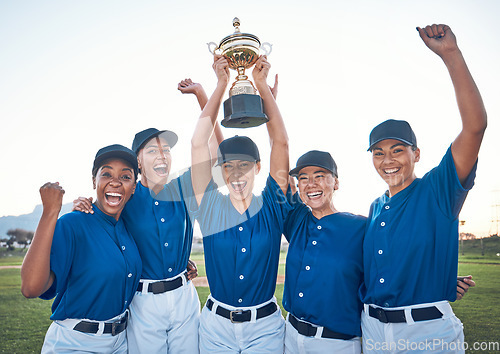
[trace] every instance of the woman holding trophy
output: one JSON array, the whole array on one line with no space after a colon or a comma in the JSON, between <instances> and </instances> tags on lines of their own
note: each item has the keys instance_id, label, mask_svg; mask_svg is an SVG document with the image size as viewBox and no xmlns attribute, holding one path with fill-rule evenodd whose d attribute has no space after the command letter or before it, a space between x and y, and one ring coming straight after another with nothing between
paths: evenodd
<instances>
[{"instance_id":1,"label":"woman holding trophy","mask_svg":"<svg viewBox=\"0 0 500 354\"><path fill-rule=\"evenodd\" d=\"M259 151L254 142L247 137L237 136L225 140L220 144L217 157L211 156L208 142L216 124L217 115L229 78L229 63L223 56L215 55L213 67L218 79L217 87L209 100L198 121L192 140L192 178L197 204L195 214L204 237L205 259L206 270L211 292L200 317L200 353L225 352L279 353L283 351L284 321L274 296L284 218L290 209L285 197L288 186L288 138L282 118L271 91L266 82L270 67L266 57L262 56L258 59L252 72L256 87L265 103L265 112L269 120L267 127L271 143L270 172L264 191L258 197L253 194L254 181L261 168ZM222 176L230 194L224 195L218 191L212 175L212 162L215 158L221 169Z\"/></svg>"}]
</instances>

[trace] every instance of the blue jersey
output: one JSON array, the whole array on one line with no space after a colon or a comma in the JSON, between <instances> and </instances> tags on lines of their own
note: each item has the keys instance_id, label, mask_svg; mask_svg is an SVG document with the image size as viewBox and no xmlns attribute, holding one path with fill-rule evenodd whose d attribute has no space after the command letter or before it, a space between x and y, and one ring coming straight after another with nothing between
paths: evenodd
<instances>
[{"instance_id":1,"label":"blue jersey","mask_svg":"<svg viewBox=\"0 0 500 354\"><path fill-rule=\"evenodd\" d=\"M286 265L286 273L283 300L283 305L285 309L296 317L319 326L323 326L333 331L357 336L361 335L360 321L362 305L358 297L358 290L363 278L362 249L366 221L365 217L342 212L328 215L318 219L313 215L309 207L302 203L297 192L293 197L294 208L289 214L285 223L284 233L289 243Z\"/></svg>"},{"instance_id":2,"label":"blue jersey","mask_svg":"<svg viewBox=\"0 0 500 354\"><path fill-rule=\"evenodd\" d=\"M87 214L76 211L62 216L57 222L53 239L50 257L50 267L55 276L54 285L39 297L46 299L50 299L56 296L52 306L52 320L63 320L69 318L103 321L114 317L124 312L128 307L135 293L140 279L141 269L141 260L135 242L127 231L121 219L117 221L112 217L105 214L94 204L94 214Z\"/></svg>"},{"instance_id":3,"label":"blue jersey","mask_svg":"<svg viewBox=\"0 0 500 354\"><path fill-rule=\"evenodd\" d=\"M364 303L373 304L385 307L398 307L445 300L456 301L456 281L458 262L458 216L468 192L472 188L475 176L476 164L462 187L457 175L450 147L439 165L391 198L386 193L372 203L364 243L364 283L360 290L360 297Z\"/></svg>"},{"instance_id":4,"label":"blue jersey","mask_svg":"<svg viewBox=\"0 0 500 354\"><path fill-rule=\"evenodd\" d=\"M191 172L187 172L170 182L156 196L152 196L149 188L145 187L139 182L133 196L126 205L122 215L125 224L130 233L134 238L142 258L143 265L142 278L154 280L164 279L173 277L185 271L191 250L193 235L193 224L189 216L184 200L187 195L192 196Z\"/></svg>"},{"instance_id":5,"label":"blue jersey","mask_svg":"<svg viewBox=\"0 0 500 354\"><path fill-rule=\"evenodd\" d=\"M224 195L217 190L217 186L212 180L207 188L199 208L196 214L204 237L205 263L207 276L212 296L219 301L232 306L248 307L264 303L273 297L276 285L281 239L284 221L290 207L280 187L270 175L261 196L253 196L251 203L245 213L241 214L234 208L228 195Z\"/></svg>"}]
</instances>

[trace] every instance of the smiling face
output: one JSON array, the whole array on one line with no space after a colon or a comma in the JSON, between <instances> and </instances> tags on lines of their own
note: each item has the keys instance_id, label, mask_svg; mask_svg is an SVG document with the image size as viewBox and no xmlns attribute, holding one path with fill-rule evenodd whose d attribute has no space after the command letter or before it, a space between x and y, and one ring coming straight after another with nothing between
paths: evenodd
<instances>
[{"instance_id":1,"label":"smiling face","mask_svg":"<svg viewBox=\"0 0 500 354\"><path fill-rule=\"evenodd\" d=\"M170 152L170 147L166 140L160 137L151 138L138 153L138 161L141 174L141 181L143 185L150 188L154 188L155 186L159 186L163 187L167 182L171 166L172 158Z\"/></svg>"},{"instance_id":2,"label":"smiling face","mask_svg":"<svg viewBox=\"0 0 500 354\"><path fill-rule=\"evenodd\" d=\"M134 193L136 184L134 172L132 166L128 163L120 159L113 159L104 162L98 169L95 177L93 177L93 184L97 195L96 204L101 211L106 214L114 217L117 221L126 203Z\"/></svg>"},{"instance_id":3,"label":"smiling face","mask_svg":"<svg viewBox=\"0 0 500 354\"><path fill-rule=\"evenodd\" d=\"M384 181L388 184L390 195L393 196L410 185L416 178L414 171L415 163L419 161L420 155L420 151L417 147L414 151L411 146L405 144L398 140L392 139L386 139L376 144L372 149L372 160L375 168Z\"/></svg>"},{"instance_id":4,"label":"smiling face","mask_svg":"<svg viewBox=\"0 0 500 354\"><path fill-rule=\"evenodd\" d=\"M338 189L339 185L338 180L331 172L323 168L315 166L308 166L301 169L297 175L299 192L302 200L305 203L311 208L315 216L322 216L331 214L336 212L332 202L334 191Z\"/></svg>"},{"instance_id":5,"label":"smiling face","mask_svg":"<svg viewBox=\"0 0 500 354\"><path fill-rule=\"evenodd\" d=\"M260 162L253 162L242 160L231 160L222 164L222 169L225 182L229 190L230 198L236 201L244 201L251 197L254 185L255 177L260 172Z\"/></svg>"}]
</instances>

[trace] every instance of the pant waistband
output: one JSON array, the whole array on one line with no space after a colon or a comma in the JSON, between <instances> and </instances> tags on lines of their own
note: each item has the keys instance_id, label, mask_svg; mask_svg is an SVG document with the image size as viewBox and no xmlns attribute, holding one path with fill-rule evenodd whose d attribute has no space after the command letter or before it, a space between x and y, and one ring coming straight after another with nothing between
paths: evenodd
<instances>
[{"instance_id":1,"label":"pant waistband","mask_svg":"<svg viewBox=\"0 0 500 354\"><path fill-rule=\"evenodd\" d=\"M184 285L188 281L187 276L187 271L186 271L173 278L174 279L156 281L150 282L146 282L142 280L139 282L137 290L139 292L147 292L155 294L159 294L174 290Z\"/></svg>"},{"instance_id":2,"label":"pant waistband","mask_svg":"<svg viewBox=\"0 0 500 354\"><path fill-rule=\"evenodd\" d=\"M365 311L369 316L377 319L383 323L408 323L438 319L443 317L443 313L437 306L417 307L413 308L409 307L402 309L392 310L365 304Z\"/></svg>"},{"instance_id":3,"label":"pant waistband","mask_svg":"<svg viewBox=\"0 0 500 354\"><path fill-rule=\"evenodd\" d=\"M319 326L313 326L313 325L298 319L289 312L288 320L293 327L297 330L299 334L309 337L315 337L319 330L322 332L320 336L322 338L349 340L357 336L354 335L350 335L333 331L325 327Z\"/></svg>"},{"instance_id":4,"label":"pant waistband","mask_svg":"<svg viewBox=\"0 0 500 354\"><path fill-rule=\"evenodd\" d=\"M215 313L227 319L231 320L232 323L250 322L252 318L252 310L240 310L242 309L230 310L225 308L217 304L216 308ZM256 317L255 315L256 320L262 318L266 317L272 314L277 310L277 306L275 302L271 302L261 307L256 309ZM209 298L206 303L206 307L211 311L212 311L214 305L214 301Z\"/></svg>"},{"instance_id":5,"label":"pant waistband","mask_svg":"<svg viewBox=\"0 0 500 354\"><path fill-rule=\"evenodd\" d=\"M101 328L103 334L110 334L113 336L115 336L122 332L127 328L128 318L128 312L127 310L122 318L112 322L96 321L91 321L83 320L77 323L72 329L78 331L85 333L97 334Z\"/></svg>"}]
</instances>

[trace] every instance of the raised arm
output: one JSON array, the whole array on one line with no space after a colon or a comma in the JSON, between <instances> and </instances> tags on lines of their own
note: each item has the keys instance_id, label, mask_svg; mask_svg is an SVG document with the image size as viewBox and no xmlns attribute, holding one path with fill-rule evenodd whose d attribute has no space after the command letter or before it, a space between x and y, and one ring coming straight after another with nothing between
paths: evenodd
<instances>
[{"instance_id":1,"label":"raised arm","mask_svg":"<svg viewBox=\"0 0 500 354\"><path fill-rule=\"evenodd\" d=\"M208 98L204 89L200 83L193 82L189 77L185 79L180 81L178 85L178 90L185 94L194 94L197 99L202 111L208 101Z\"/></svg>"},{"instance_id":2,"label":"raised arm","mask_svg":"<svg viewBox=\"0 0 500 354\"><path fill-rule=\"evenodd\" d=\"M193 187L198 205L200 205L205 190L212 177L211 169L213 164L212 159L216 159L216 155L211 156L209 142L211 137L214 132L214 128L217 124L217 117L221 102L229 80L229 67L227 61L224 57L215 55L213 67L218 79L217 85L212 95L205 106L196 125L191 142L191 146L192 168L191 172Z\"/></svg>"},{"instance_id":3,"label":"raised arm","mask_svg":"<svg viewBox=\"0 0 500 354\"><path fill-rule=\"evenodd\" d=\"M257 89L264 102L264 110L269 119L267 126L271 146L270 167L270 174L280 186L285 194L288 187L289 158L288 137L284 122L272 92L266 81L270 66L266 56L261 56L256 63L252 73Z\"/></svg>"},{"instance_id":4,"label":"raised arm","mask_svg":"<svg viewBox=\"0 0 500 354\"><path fill-rule=\"evenodd\" d=\"M441 24L437 25L435 24L423 28L417 27L420 36L428 48L441 57L449 72L453 84L462 121L462 130L452 144L452 153L459 179L463 183L471 171L477 159L480 147L487 124L487 114L479 91L469 71L463 56L457 44L455 35L449 26Z\"/></svg>"},{"instance_id":5,"label":"raised arm","mask_svg":"<svg viewBox=\"0 0 500 354\"><path fill-rule=\"evenodd\" d=\"M203 87L200 83L195 83L189 78L180 81L178 85L178 90L185 94L194 94L197 99L201 109L202 111L208 102L208 98L205 91ZM216 122L214 132L211 136L209 146L210 144L210 150L211 156L215 156L219 145L224 139L220 125L218 122Z\"/></svg>"},{"instance_id":6,"label":"raised arm","mask_svg":"<svg viewBox=\"0 0 500 354\"><path fill-rule=\"evenodd\" d=\"M54 232L59 213L61 209L64 191L58 182L52 183L48 182L41 187L40 191L43 207L43 212L30 247L24 259L21 270L21 291L24 296L28 298L38 297L50 288L54 280L54 275L50 269L50 254Z\"/></svg>"}]
</instances>

